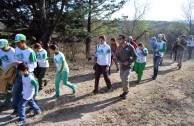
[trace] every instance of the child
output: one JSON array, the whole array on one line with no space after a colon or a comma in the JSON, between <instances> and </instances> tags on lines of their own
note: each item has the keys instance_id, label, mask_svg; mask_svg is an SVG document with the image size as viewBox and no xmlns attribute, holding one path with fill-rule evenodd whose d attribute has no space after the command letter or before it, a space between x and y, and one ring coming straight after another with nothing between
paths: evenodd
<instances>
[{"instance_id":1,"label":"child","mask_svg":"<svg viewBox=\"0 0 194 126\"><path fill-rule=\"evenodd\" d=\"M141 80L143 73L146 63L146 56L148 55L148 51L147 48L144 47L143 43L139 43L137 49L136 47L137 59L134 65L134 69L138 76L137 82L138 84Z\"/></svg>"},{"instance_id":2,"label":"child","mask_svg":"<svg viewBox=\"0 0 194 126\"><path fill-rule=\"evenodd\" d=\"M50 47L52 55L53 53L54 55L54 61L56 65L57 68L55 80L55 85L56 95L52 97L55 98L59 98L60 94L59 86L61 78L62 78L64 85L65 85L72 89L74 95L76 91L76 87L75 85L70 83L69 81L68 83L69 68L67 63L65 59L65 57L63 53L59 51L56 45L51 45Z\"/></svg>"},{"instance_id":3,"label":"child","mask_svg":"<svg viewBox=\"0 0 194 126\"><path fill-rule=\"evenodd\" d=\"M35 67L34 73L37 79L38 79L39 87L39 91L42 90L43 86L43 81L42 79L44 78L46 71L49 66L49 63L47 59L47 51L44 49L42 47L39 43L36 43L34 46L34 51L36 52L37 64L38 62L37 67L36 69ZM46 86L47 81L45 79L45 82L44 86Z\"/></svg>"},{"instance_id":4,"label":"child","mask_svg":"<svg viewBox=\"0 0 194 126\"><path fill-rule=\"evenodd\" d=\"M156 38L154 37L152 37L151 40L150 44L151 46L151 50L154 51L158 49L159 49L158 46L158 44L156 43L158 43ZM158 55L159 55L159 52L154 52L154 56L155 54Z\"/></svg>"},{"instance_id":5,"label":"child","mask_svg":"<svg viewBox=\"0 0 194 126\"><path fill-rule=\"evenodd\" d=\"M23 97L20 101L18 105L18 112L19 118L18 122L15 123L18 125L22 125L26 123L25 106L27 103L31 106L30 107L34 109L35 114L41 114L41 111L39 107L36 102L35 102L33 97L37 95L38 89L38 84L35 80L33 76L30 73L29 75L28 69L28 65L26 63L23 63L19 64L17 68L21 75L22 75L23 91Z\"/></svg>"}]
</instances>

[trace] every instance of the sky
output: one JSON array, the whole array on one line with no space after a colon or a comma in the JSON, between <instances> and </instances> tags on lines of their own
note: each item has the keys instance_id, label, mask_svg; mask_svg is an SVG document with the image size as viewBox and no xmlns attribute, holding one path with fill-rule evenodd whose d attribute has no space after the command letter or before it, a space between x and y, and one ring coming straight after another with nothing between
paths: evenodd
<instances>
[{"instance_id":1,"label":"sky","mask_svg":"<svg viewBox=\"0 0 194 126\"><path fill-rule=\"evenodd\" d=\"M163 21L169 21L184 20L183 12L182 11L182 7L186 2L188 0L137 0L135 1L139 1L139 5L143 4L147 1L150 5L149 4L149 9L147 13L144 18L146 20ZM129 20L133 18L134 12L134 0L130 0L129 2L124 5L122 9L115 13L112 17L113 18L118 18L122 16L120 15L128 16L128 18ZM116 0L118 1L120 0Z\"/></svg>"}]
</instances>

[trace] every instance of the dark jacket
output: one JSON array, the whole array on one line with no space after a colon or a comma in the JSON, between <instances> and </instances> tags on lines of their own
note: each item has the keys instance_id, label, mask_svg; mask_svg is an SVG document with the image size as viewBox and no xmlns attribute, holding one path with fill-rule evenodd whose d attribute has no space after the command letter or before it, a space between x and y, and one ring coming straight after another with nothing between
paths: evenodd
<instances>
[{"instance_id":1,"label":"dark jacket","mask_svg":"<svg viewBox=\"0 0 194 126\"><path fill-rule=\"evenodd\" d=\"M117 59L120 63L120 65L122 70L130 69L131 68L131 64L135 61L136 61L137 57L137 55L134 48L133 48L131 44L127 44L123 49L122 45L119 45L118 49L117 47L116 57ZM128 65L124 65L122 64L121 63L126 62L124 61L128 61L129 63Z\"/></svg>"},{"instance_id":2,"label":"dark jacket","mask_svg":"<svg viewBox=\"0 0 194 126\"><path fill-rule=\"evenodd\" d=\"M183 41L182 39L180 43L178 43L177 48L178 51L184 51L185 50L187 45L187 41L183 39Z\"/></svg>"}]
</instances>

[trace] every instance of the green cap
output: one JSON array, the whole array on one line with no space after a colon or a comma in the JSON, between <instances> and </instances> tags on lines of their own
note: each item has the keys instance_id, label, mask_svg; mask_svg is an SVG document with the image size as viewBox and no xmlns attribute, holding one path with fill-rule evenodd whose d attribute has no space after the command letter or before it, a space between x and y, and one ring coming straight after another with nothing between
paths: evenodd
<instances>
[{"instance_id":1,"label":"green cap","mask_svg":"<svg viewBox=\"0 0 194 126\"><path fill-rule=\"evenodd\" d=\"M8 40L6 39L0 39L0 48L1 50L4 46L5 48L5 45L8 45Z\"/></svg>"},{"instance_id":2,"label":"green cap","mask_svg":"<svg viewBox=\"0 0 194 126\"><path fill-rule=\"evenodd\" d=\"M21 42L19 41L24 40L25 41L26 40L26 36L23 34L16 34L15 38L14 43Z\"/></svg>"}]
</instances>

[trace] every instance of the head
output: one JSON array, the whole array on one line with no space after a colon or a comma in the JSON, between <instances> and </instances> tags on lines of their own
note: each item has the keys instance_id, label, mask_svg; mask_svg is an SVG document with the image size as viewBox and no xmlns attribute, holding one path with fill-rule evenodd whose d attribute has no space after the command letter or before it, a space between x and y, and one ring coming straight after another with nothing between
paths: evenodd
<instances>
[{"instance_id":1,"label":"head","mask_svg":"<svg viewBox=\"0 0 194 126\"><path fill-rule=\"evenodd\" d=\"M7 39L0 39L0 49L4 50L4 51L8 50L9 44Z\"/></svg>"},{"instance_id":2,"label":"head","mask_svg":"<svg viewBox=\"0 0 194 126\"><path fill-rule=\"evenodd\" d=\"M115 44L116 43L116 39L115 38L111 38L111 44Z\"/></svg>"},{"instance_id":3,"label":"head","mask_svg":"<svg viewBox=\"0 0 194 126\"><path fill-rule=\"evenodd\" d=\"M158 34L158 41L162 41L163 37L163 35L162 34Z\"/></svg>"},{"instance_id":4,"label":"head","mask_svg":"<svg viewBox=\"0 0 194 126\"><path fill-rule=\"evenodd\" d=\"M185 40L186 39L186 35L181 35L180 37L180 41Z\"/></svg>"},{"instance_id":5,"label":"head","mask_svg":"<svg viewBox=\"0 0 194 126\"><path fill-rule=\"evenodd\" d=\"M141 41L139 44L138 42L138 47L141 49L145 48L144 47L144 45Z\"/></svg>"},{"instance_id":6,"label":"head","mask_svg":"<svg viewBox=\"0 0 194 126\"><path fill-rule=\"evenodd\" d=\"M57 45L53 44L49 46L50 50L52 54L56 54L58 50L58 49Z\"/></svg>"},{"instance_id":7,"label":"head","mask_svg":"<svg viewBox=\"0 0 194 126\"><path fill-rule=\"evenodd\" d=\"M179 41L179 38L177 38L176 41Z\"/></svg>"},{"instance_id":8,"label":"head","mask_svg":"<svg viewBox=\"0 0 194 126\"><path fill-rule=\"evenodd\" d=\"M132 36L129 36L128 38L130 43L133 39Z\"/></svg>"},{"instance_id":9,"label":"head","mask_svg":"<svg viewBox=\"0 0 194 126\"><path fill-rule=\"evenodd\" d=\"M190 34L189 39L193 39L193 35L191 35Z\"/></svg>"},{"instance_id":10,"label":"head","mask_svg":"<svg viewBox=\"0 0 194 126\"><path fill-rule=\"evenodd\" d=\"M126 41L125 40L125 36L123 35L119 35L118 38L118 42L120 45L125 43Z\"/></svg>"},{"instance_id":11,"label":"head","mask_svg":"<svg viewBox=\"0 0 194 126\"><path fill-rule=\"evenodd\" d=\"M23 62L24 63L20 63L17 67L18 72L19 71L21 75L28 74L28 67L27 63Z\"/></svg>"},{"instance_id":12,"label":"head","mask_svg":"<svg viewBox=\"0 0 194 126\"><path fill-rule=\"evenodd\" d=\"M21 48L25 48L26 46L26 36L23 34L16 34L14 42L15 43L17 47L21 49Z\"/></svg>"},{"instance_id":13,"label":"head","mask_svg":"<svg viewBox=\"0 0 194 126\"><path fill-rule=\"evenodd\" d=\"M106 39L104 35L103 35L99 37L99 40L100 44L104 44L106 41Z\"/></svg>"},{"instance_id":14,"label":"head","mask_svg":"<svg viewBox=\"0 0 194 126\"><path fill-rule=\"evenodd\" d=\"M40 52L42 48L41 44L37 43L34 45L34 51L36 52Z\"/></svg>"}]
</instances>

